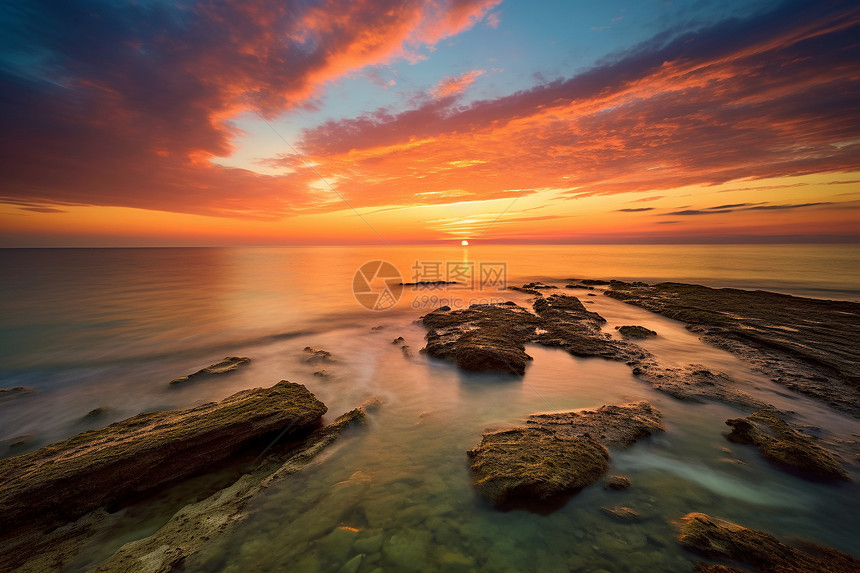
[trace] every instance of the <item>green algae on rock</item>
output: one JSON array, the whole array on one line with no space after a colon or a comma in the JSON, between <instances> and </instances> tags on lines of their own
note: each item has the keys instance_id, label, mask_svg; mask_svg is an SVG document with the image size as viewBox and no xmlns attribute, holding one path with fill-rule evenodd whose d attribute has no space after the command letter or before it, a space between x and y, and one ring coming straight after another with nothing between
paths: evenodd
<instances>
[{"instance_id":1,"label":"green algae on rock","mask_svg":"<svg viewBox=\"0 0 860 573\"><path fill-rule=\"evenodd\" d=\"M811 476L828 479L851 480L834 454L819 444L811 437L793 428L779 416L775 409L761 409L744 418L729 419L725 423L733 429L726 437L731 441L744 444L751 444L757 448L767 460Z\"/></svg>"},{"instance_id":2,"label":"green algae on rock","mask_svg":"<svg viewBox=\"0 0 860 573\"><path fill-rule=\"evenodd\" d=\"M250 363L251 359L247 357L226 357L221 361L211 365L191 374L174 379L169 383L172 385L180 384L208 377L226 374L235 371L241 366Z\"/></svg>"},{"instance_id":3,"label":"green algae on rock","mask_svg":"<svg viewBox=\"0 0 860 573\"><path fill-rule=\"evenodd\" d=\"M48 529L77 518L99 507L114 505L161 485L189 476L231 455L252 440L276 431L287 429L294 433L317 426L328 408L302 385L283 381L270 388L258 388L239 392L217 403L211 403L185 410L148 412L41 448L32 452L0 460L0 512L4 517L0 529L0 539L34 529Z\"/></svg>"},{"instance_id":4,"label":"green algae on rock","mask_svg":"<svg viewBox=\"0 0 860 573\"><path fill-rule=\"evenodd\" d=\"M855 573L860 570L860 561L828 547L806 542L798 548L784 544L768 533L751 529L701 513L690 513L681 518L679 540L683 546L707 558L732 561L751 566L764 573ZM699 571L737 571L733 568L704 565Z\"/></svg>"},{"instance_id":5,"label":"green algae on rock","mask_svg":"<svg viewBox=\"0 0 860 573\"><path fill-rule=\"evenodd\" d=\"M607 405L595 410L530 415L525 426L508 430L485 433L479 446L467 452L476 490L496 504L522 498L544 501L562 494L582 488L598 480L609 468L609 447L628 447L637 440L663 430L662 418L659 411L645 401L626 405Z\"/></svg>"}]
</instances>

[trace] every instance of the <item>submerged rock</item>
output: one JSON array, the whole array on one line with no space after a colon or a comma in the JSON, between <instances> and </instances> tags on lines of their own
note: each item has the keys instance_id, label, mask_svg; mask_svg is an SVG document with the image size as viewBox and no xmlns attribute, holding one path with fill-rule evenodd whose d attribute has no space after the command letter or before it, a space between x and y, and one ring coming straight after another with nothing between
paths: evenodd
<instances>
[{"instance_id":1,"label":"submerged rock","mask_svg":"<svg viewBox=\"0 0 860 573\"><path fill-rule=\"evenodd\" d=\"M310 355L304 360L310 364L325 363L330 363L334 361L330 352L325 350L307 346L302 351Z\"/></svg>"},{"instance_id":2,"label":"submerged rock","mask_svg":"<svg viewBox=\"0 0 860 573\"><path fill-rule=\"evenodd\" d=\"M715 518L702 513L690 513L681 518L679 542L687 548L710 559L733 561L747 565L765 573L808 573L812 572L833 573L855 573L860 570L860 561L828 547L806 542L800 548L787 545L765 532L746 528L731 522ZM738 571L729 567L705 565L698 571Z\"/></svg>"},{"instance_id":3,"label":"submerged rock","mask_svg":"<svg viewBox=\"0 0 860 573\"><path fill-rule=\"evenodd\" d=\"M640 518L640 514L633 509L625 506L609 507L604 506L600 509L607 515L621 521L635 521Z\"/></svg>"},{"instance_id":4,"label":"submerged rock","mask_svg":"<svg viewBox=\"0 0 860 573\"><path fill-rule=\"evenodd\" d=\"M678 399L699 402L709 400L722 402L749 409L758 409L766 407L766 403L737 388L734 380L725 373L710 371L701 365L693 364L683 368L662 368L651 362L647 362L633 369L633 373L652 385L655 389L668 394Z\"/></svg>"},{"instance_id":5,"label":"submerged rock","mask_svg":"<svg viewBox=\"0 0 860 573\"><path fill-rule=\"evenodd\" d=\"M81 422L87 423L96 422L100 420L109 415L111 411L110 408L104 407L97 407L89 412L81 418Z\"/></svg>"},{"instance_id":6,"label":"submerged rock","mask_svg":"<svg viewBox=\"0 0 860 573\"><path fill-rule=\"evenodd\" d=\"M828 479L851 480L834 454L819 444L811 437L793 428L789 424L779 417L778 412L772 409L761 409L744 418L729 419L725 422L732 430L727 437L732 442L754 445L768 460L808 475Z\"/></svg>"},{"instance_id":7,"label":"submerged rock","mask_svg":"<svg viewBox=\"0 0 860 573\"><path fill-rule=\"evenodd\" d=\"M0 526L0 538L38 528L47 529L71 520L99 507L115 505L158 486L189 476L231 455L251 440L276 431L287 429L293 433L317 426L327 407L302 385L283 381L270 388L260 388L239 392L219 402L184 410L149 412L41 448L26 454L0 460L0 512L4 517Z\"/></svg>"},{"instance_id":8,"label":"submerged rock","mask_svg":"<svg viewBox=\"0 0 860 573\"><path fill-rule=\"evenodd\" d=\"M616 476L610 476L604 483L604 489L609 490L623 490L629 488L631 484L628 478L621 476Z\"/></svg>"},{"instance_id":9,"label":"submerged rock","mask_svg":"<svg viewBox=\"0 0 860 573\"><path fill-rule=\"evenodd\" d=\"M0 402L3 402L15 399L31 393L34 391L30 388L18 386L20 387L4 388L0 389Z\"/></svg>"},{"instance_id":10,"label":"submerged rock","mask_svg":"<svg viewBox=\"0 0 860 573\"><path fill-rule=\"evenodd\" d=\"M658 335L655 331L636 325L625 325L625 326L616 327L620 334L625 337L642 339Z\"/></svg>"},{"instance_id":11,"label":"submerged rock","mask_svg":"<svg viewBox=\"0 0 860 573\"><path fill-rule=\"evenodd\" d=\"M585 487L598 480L609 468L609 447L626 447L640 439L664 429L659 411L645 401L632 404L604 406L596 410L530 415L525 426L508 430L485 433L479 446L467 452L476 490L498 505L521 497L544 501L556 496Z\"/></svg>"},{"instance_id":12,"label":"submerged rock","mask_svg":"<svg viewBox=\"0 0 860 573\"><path fill-rule=\"evenodd\" d=\"M762 291L751 291L725 288L714 289L698 285L675 283L662 283L651 286L641 283L614 282L605 294L617 299L686 323L689 329L711 342L747 360L778 383L820 399L835 408L860 418L860 304L853 302L810 299Z\"/></svg>"},{"instance_id":13,"label":"submerged rock","mask_svg":"<svg viewBox=\"0 0 860 573\"><path fill-rule=\"evenodd\" d=\"M220 375L235 371L241 366L250 363L251 359L247 357L226 357L224 360L206 367L198 371L191 374L174 379L169 383L172 385L186 383L194 380L211 376Z\"/></svg>"}]
</instances>

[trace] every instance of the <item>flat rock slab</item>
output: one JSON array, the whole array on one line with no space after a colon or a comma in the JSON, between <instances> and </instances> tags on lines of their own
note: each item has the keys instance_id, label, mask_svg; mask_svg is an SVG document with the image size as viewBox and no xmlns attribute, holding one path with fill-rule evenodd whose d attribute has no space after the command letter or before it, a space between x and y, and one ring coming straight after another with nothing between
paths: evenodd
<instances>
[{"instance_id":1,"label":"flat rock slab","mask_svg":"<svg viewBox=\"0 0 860 573\"><path fill-rule=\"evenodd\" d=\"M259 388L239 392L217 403L210 403L192 409L144 413L98 430L90 431L22 455L0 460L0 513L4 518L0 524L0 539L34 528L48 529L75 519L92 510L117 503L163 484L186 477L230 456L253 439L285 428L294 433L317 425L328 408L302 385L283 381L270 388Z\"/></svg>"},{"instance_id":2,"label":"flat rock slab","mask_svg":"<svg viewBox=\"0 0 860 573\"><path fill-rule=\"evenodd\" d=\"M704 339L740 356L788 388L811 395L838 409L860 418L860 303L811 299L761 291L751 291L725 288L715 289L697 285L674 283L648 284L613 281L606 295L686 323L689 329L702 335Z\"/></svg>"},{"instance_id":3,"label":"flat rock slab","mask_svg":"<svg viewBox=\"0 0 860 573\"><path fill-rule=\"evenodd\" d=\"M812 572L835 573L855 573L860 570L860 561L828 547L806 542L800 548L787 545L768 533L751 529L701 513L690 513L681 518L679 542L687 548L710 559L732 561L744 564L766 573L808 573ZM698 571L738 571L731 567L702 565Z\"/></svg>"},{"instance_id":4,"label":"flat rock slab","mask_svg":"<svg viewBox=\"0 0 860 573\"><path fill-rule=\"evenodd\" d=\"M212 376L222 375L236 370L243 365L250 363L251 359L247 357L226 357L224 360L206 367L198 371L191 374L174 379L169 383L172 385L180 384Z\"/></svg>"},{"instance_id":5,"label":"flat rock slab","mask_svg":"<svg viewBox=\"0 0 860 573\"><path fill-rule=\"evenodd\" d=\"M835 454L816 442L813 438L793 428L779 416L778 412L772 409L761 409L744 418L729 419L725 423L733 429L727 437L732 442L753 445L770 461L809 476L828 479L851 480L839 462Z\"/></svg>"},{"instance_id":6,"label":"flat rock slab","mask_svg":"<svg viewBox=\"0 0 860 573\"><path fill-rule=\"evenodd\" d=\"M637 440L663 430L661 413L645 401L631 404L604 406L596 410L533 415L528 418L525 426L508 430L485 433L479 446L467 452L476 490L496 504L522 498L543 501L584 487L598 480L609 468L609 447L627 447Z\"/></svg>"}]
</instances>

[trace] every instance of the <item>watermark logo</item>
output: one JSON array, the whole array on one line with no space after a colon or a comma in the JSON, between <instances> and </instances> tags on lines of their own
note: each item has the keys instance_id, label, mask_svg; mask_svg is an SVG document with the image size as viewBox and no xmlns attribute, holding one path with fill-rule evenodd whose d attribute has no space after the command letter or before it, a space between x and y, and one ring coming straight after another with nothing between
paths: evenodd
<instances>
[{"instance_id":1,"label":"watermark logo","mask_svg":"<svg viewBox=\"0 0 860 573\"><path fill-rule=\"evenodd\" d=\"M353 293L356 299L361 305L370 310L377 311L388 310L396 304L402 293L402 277L396 266L386 261L376 260L365 263L355 271L353 282Z\"/></svg>"},{"instance_id":2,"label":"watermark logo","mask_svg":"<svg viewBox=\"0 0 860 573\"><path fill-rule=\"evenodd\" d=\"M503 290L507 287L507 264L503 262L416 260L411 269L413 282L403 282L399 270L390 262L375 260L363 264L355 273L353 280L353 293L357 301L368 310L383 311L392 308L400 299L404 289L409 288L415 293L411 305L415 309L432 309L442 306L465 308L473 304L501 304L505 299L483 296L483 292Z\"/></svg>"}]
</instances>

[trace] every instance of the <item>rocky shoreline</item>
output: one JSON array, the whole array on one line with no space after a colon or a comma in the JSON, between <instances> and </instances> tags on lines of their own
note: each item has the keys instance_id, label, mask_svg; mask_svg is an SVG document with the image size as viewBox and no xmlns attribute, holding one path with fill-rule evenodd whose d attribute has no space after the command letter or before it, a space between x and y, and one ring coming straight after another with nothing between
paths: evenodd
<instances>
[{"instance_id":1,"label":"rocky shoreline","mask_svg":"<svg viewBox=\"0 0 860 573\"><path fill-rule=\"evenodd\" d=\"M452 363L465 372L494 373L500 382L524 376L533 360L528 344L560 349L575 357L604 359L624 365L635 379L674 400L691 403L711 402L743 412L726 420L725 442L753 448L778 469L831 488L851 479L850 463L786 413L747 391L729 375L695 363L664 365L648 349L648 341L662 335L642 325L621 323L614 334L604 317L574 295L607 296L680 321L706 341L728 350L784 385L854 417L860 415L860 350L857 345L860 304L819 301L769 293L665 283L656 285L572 278L557 285L534 282L509 289L529 296L530 307L513 302L473 305L464 309L438 308L420 318L427 338L421 352L429 358ZM248 504L265 489L302 469L351 427L361 426L378 402L353 409L327 425L322 419L329 409L303 385L282 381L272 387L243 390L223 400L188 409L149 412L13 457L0 459L0 570L59 571L74 563L83 549L122 521L121 508L231 462L240 452L259 451L259 460L213 492L186 502L146 535L124 544L92 570L161 572L178 571L212 539L225 536L248 515ZM659 409L647 400L556 412L521 413L518 421L504 420L481 433L464 457L475 492L488 508L552 512L585 487L605 491L623 502L637 486L623 475L607 476L615 453L661 432L670 432ZM678 543L698 556L697 572L734 572L750 569L764 572L859 571L860 562L848 555L810 543L787 545L769 534L701 513L677 515ZM595 504L595 514L631 528L649 518L638 504ZM171 381L174 386L234 372L252 359L235 356ZM301 364L308 369L346 364L343 354L308 346L302 352ZM388 341L406 360L414 360L403 335ZM18 387L1 391L0 400L24 399L31 389ZM344 562L345 571L362 571L363 555ZM83 418L95 424L106 414L100 407ZM475 571L475 561L464 560L458 570ZM325 384L331 375L319 369L312 374ZM286 440L290 446L270 449L269 444Z\"/></svg>"}]
</instances>

